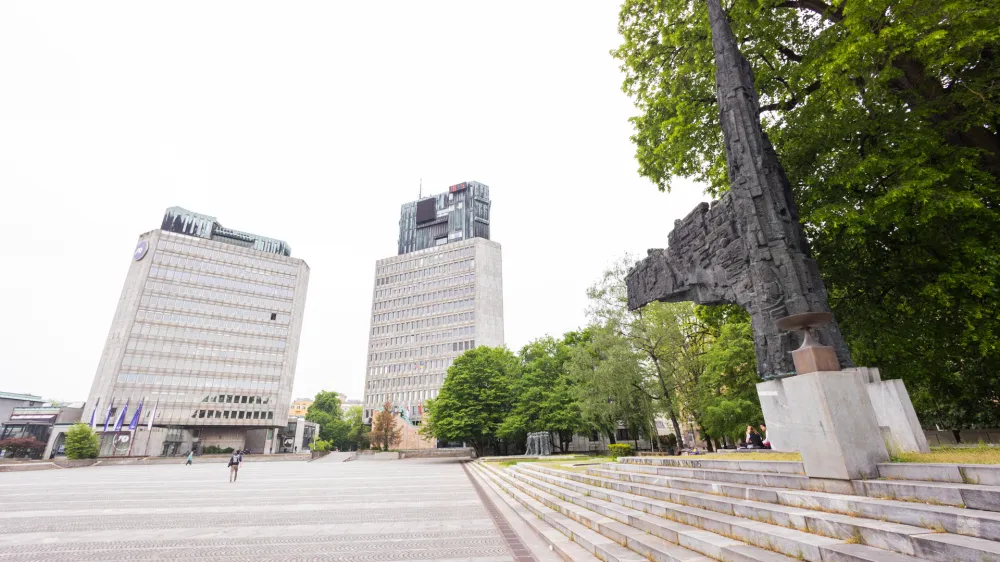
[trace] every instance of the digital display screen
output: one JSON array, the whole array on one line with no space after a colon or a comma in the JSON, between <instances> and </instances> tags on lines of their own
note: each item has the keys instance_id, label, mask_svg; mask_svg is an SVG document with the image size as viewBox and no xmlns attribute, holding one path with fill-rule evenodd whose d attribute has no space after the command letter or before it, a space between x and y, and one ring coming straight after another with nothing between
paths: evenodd
<instances>
[{"instance_id":1,"label":"digital display screen","mask_svg":"<svg viewBox=\"0 0 1000 562\"><path fill-rule=\"evenodd\" d=\"M418 201L416 212L416 221L418 224L430 221L435 219L437 215L435 200L435 198L430 198Z\"/></svg>"},{"instance_id":2,"label":"digital display screen","mask_svg":"<svg viewBox=\"0 0 1000 562\"><path fill-rule=\"evenodd\" d=\"M456 192L465 190L467 186L467 182L462 182L462 183L450 186L449 188L449 192L454 193Z\"/></svg>"}]
</instances>

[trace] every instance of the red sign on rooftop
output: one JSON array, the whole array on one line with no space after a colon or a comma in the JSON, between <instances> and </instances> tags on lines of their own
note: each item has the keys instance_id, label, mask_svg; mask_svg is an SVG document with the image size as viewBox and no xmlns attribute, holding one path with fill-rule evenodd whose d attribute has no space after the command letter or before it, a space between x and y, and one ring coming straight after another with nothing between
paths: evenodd
<instances>
[{"instance_id":1,"label":"red sign on rooftop","mask_svg":"<svg viewBox=\"0 0 1000 562\"><path fill-rule=\"evenodd\" d=\"M450 186L448 191L452 193L460 191L465 190L467 186L467 182L462 182L462 183Z\"/></svg>"}]
</instances>

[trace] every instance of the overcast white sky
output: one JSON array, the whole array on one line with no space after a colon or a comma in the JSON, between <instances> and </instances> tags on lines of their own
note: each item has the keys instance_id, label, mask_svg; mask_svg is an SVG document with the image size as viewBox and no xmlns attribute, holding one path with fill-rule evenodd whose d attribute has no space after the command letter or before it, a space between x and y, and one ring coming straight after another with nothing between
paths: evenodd
<instances>
[{"instance_id":1,"label":"overcast white sky","mask_svg":"<svg viewBox=\"0 0 1000 562\"><path fill-rule=\"evenodd\" d=\"M395 255L400 203L417 198L420 178L428 194L469 179L491 186L493 239L503 245L506 342L512 350L545 333L557 335L585 323L586 289L619 256L665 245L672 224L705 198L700 186L686 182L665 195L638 175L627 119L634 111L609 50L617 46L617 2L161 2L6 2L0 3L0 290L3 301L0 329L0 391L31 393L66 400L86 399L139 233L158 228L164 209L176 205L217 217L224 226L286 240L312 268L294 394L307 397L322 389L362 395L375 259Z\"/></svg>"}]
</instances>

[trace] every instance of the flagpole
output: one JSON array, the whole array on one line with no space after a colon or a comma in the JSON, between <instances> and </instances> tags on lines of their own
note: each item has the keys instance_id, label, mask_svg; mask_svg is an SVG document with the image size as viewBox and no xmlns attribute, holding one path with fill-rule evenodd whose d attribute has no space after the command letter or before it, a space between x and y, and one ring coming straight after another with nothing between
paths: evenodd
<instances>
[{"instance_id":1,"label":"flagpole","mask_svg":"<svg viewBox=\"0 0 1000 562\"><path fill-rule=\"evenodd\" d=\"M144 456L148 457L148 453L149 443L151 439L151 431L158 405L159 398L158 398L151 413L150 419L147 426L147 441L145 445Z\"/></svg>"}]
</instances>

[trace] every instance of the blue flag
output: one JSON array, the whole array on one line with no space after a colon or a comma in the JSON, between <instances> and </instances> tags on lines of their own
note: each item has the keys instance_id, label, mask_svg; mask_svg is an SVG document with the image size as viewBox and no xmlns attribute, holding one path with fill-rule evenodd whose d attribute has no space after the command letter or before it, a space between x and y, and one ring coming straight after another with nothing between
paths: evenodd
<instances>
[{"instance_id":1,"label":"blue flag","mask_svg":"<svg viewBox=\"0 0 1000 562\"><path fill-rule=\"evenodd\" d=\"M116 432L121 430L125 415L126 415L128 407L129 399L127 399L126 403L116 418L114 429Z\"/></svg>"},{"instance_id":2,"label":"blue flag","mask_svg":"<svg viewBox=\"0 0 1000 562\"><path fill-rule=\"evenodd\" d=\"M139 404L128 427L132 431L136 430L137 426L139 422L143 404L143 400L141 399Z\"/></svg>"},{"instance_id":3,"label":"blue flag","mask_svg":"<svg viewBox=\"0 0 1000 562\"><path fill-rule=\"evenodd\" d=\"M96 416L96 411L100 401L100 397L99 396L92 410L92 413L89 424L92 429L96 428L95 424Z\"/></svg>"},{"instance_id":4,"label":"blue flag","mask_svg":"<svg viewBox=\"0 0 1000 562\"><path fill-rule=\"evenodd\" d=\"M106 414L106 418L103 431L108 431L114 400L113 395L110 402L109 402Z\"/></svg>"}]
</instances>

